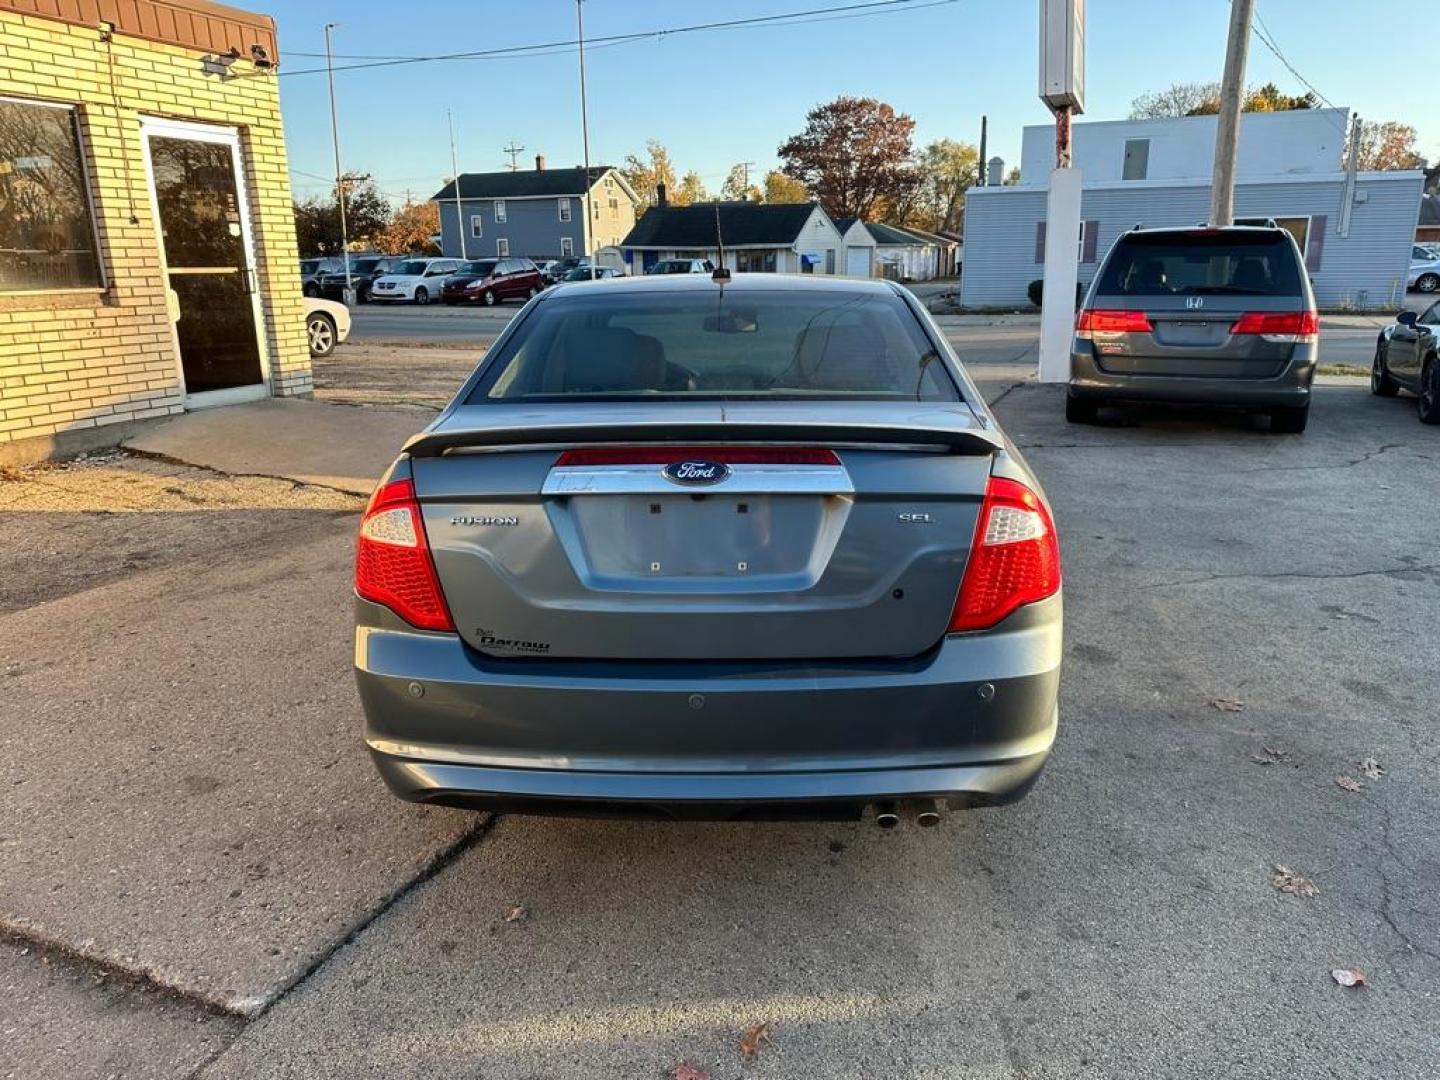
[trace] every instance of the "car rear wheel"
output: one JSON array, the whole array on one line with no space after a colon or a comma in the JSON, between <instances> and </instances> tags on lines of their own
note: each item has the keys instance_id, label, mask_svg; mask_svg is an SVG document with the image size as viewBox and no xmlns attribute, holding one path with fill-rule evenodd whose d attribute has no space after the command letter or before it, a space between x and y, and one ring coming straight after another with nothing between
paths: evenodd
<instances>
[{"instance_id":1,"label":"car rear wheel","mask_svg":"<svg viewBox=\"0 0 1440 1080\"><path fill-rule=\"evenodd\" d=\"M1418 411L1421 422L1428 424L1440 424L1440 359L1432 355L1427 361L1422 372L1419 387L1419 396Z\"/></svg>"},{"instance_id":2,"label":"car rear wheel","mask_svg":"<svg viewBox=\"0 0 1440 1080\"><path fill-rule=\"evenodd\" d=\"M482 300L485 306L494 306L497 302L497 295L493 289L486 289L482 295Z\"/></svg>"},{"instance_id":3,"label":"car rear wheel","mask_svg":"<svg viewBox=\"0 0 1440 1080\"><path fill-rule=\"evenodd\" d=\"M1308 422L1309 406L1308 402L1302 406L1276 408L1269 411L1270 421L1270 429L1273 434L1298 434L1304 431Z\"/></svg>"},{"instance_id":4,"label":"car rear wheel","mask_svg":"<svg viewBox=\"0 0 1440 1080\"><path fill-rule=\"evenodd\" d=\"M415 289L414 296L414 302L419 305L427 305L430 299L428 291L424 286L420 286Z\"/></svg>"},{"instance_id":5,"label":"car rear wheel","mask_svg":"<svg viewBox=\"0 0 1440 1080\"><path fill-rule=\"evenodd\" d=\"M1371 381L1371 390L1374 395L1385 397L1392 397L1397 394L1399 387L1390 375L1386 366L1385 347L1383 341L1378 343L1372 364Z\"/></svg>"},{"instance_id":6,"label":"car rear wheel","mask_svg":"<svg viewBox=\"0 0 1440 1080\"><path fill-rule=\"evenodd\" d=\"M1077 424L1093 424L1097 422L1100 402L1094 399L1082 398L1067 394L1065 408L1065 414L1067 422Z\"/></svg>"},{"instance_id":7,"label":"car rear wheel","mask_svg":"<svg viewBox=\"0 0 1440 1080\"><path fill-rule=\"evenodd\" d=\"M326 357L334 351L337 337L336 326L330 317L322 313L312 313L307 320L307 333L309 350L312 357Z\"/></svg>"},{"instance_id":8,"label":"car rear wheel","mask_svg":"<svg viewBox=\"0 0 1440 1080\"><path fill-rule=\"evenodd\" d=\"M1415 287L1419 291L1425 293L1433 293L1440 289L1440 275L1433 273L1427 273L1422 275L1417 279Z\"/></svg>"}]
</instances>

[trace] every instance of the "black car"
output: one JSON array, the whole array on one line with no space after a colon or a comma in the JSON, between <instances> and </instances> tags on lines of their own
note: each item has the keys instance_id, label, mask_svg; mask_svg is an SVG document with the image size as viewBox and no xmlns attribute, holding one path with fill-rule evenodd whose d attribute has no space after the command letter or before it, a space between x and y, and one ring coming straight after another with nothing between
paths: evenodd
<instances>
[{"instance_id":1,"label":"black car","mask_svg":"<svg viewBox=\"0 0 1440 1080\"><path fill-rule=\"evenodd\" d=\"M1381 331L1372 367L1371 392L1384 397L1393 397L1403 388L1417 395L1419 419L1425 424L1440 424L1440 300L1419 313L1404 310L1398 314L1395 322Z\"/></svg>"},{"instance_id":2,"label":"black car","mask_svg":"<svg viewBox=\"0 0 1440 1080\"><path fill-rule=\"evenodd\" d=\"M390 272L404 260L403 256L352 255L350 261L350 275L351 287L355 290L357 302L368 303L371 286L378 277ZM332 269L319 275L318 284L321 296L328 299L342 300L345 286L344 264L338 261Z\"/></svg>"},{"instance_id":3,"label":"black car","mask_svg":"<svg viewBox=\"0 0 1440 1080\"><path fill-rule=\"evenodd\" d=\"M331 258L312 258L301 260L300 269L302 292L306 297L319 297L321 293L320 277L331 272L340 265L339 261Z\"/></svg>"},{"instance_id":4,"label":"black car","mask_svg":"<svg viewBox=\"0 0 1440 1080\"><path fill-rule=\"evenodd\" d=\"M588 266L590 262L589 258L571 256L567 256L551 263L545 268L544 275L547 281L552 284L560 282L572 271L582 266Z\"/></svg>"}]
</instances>

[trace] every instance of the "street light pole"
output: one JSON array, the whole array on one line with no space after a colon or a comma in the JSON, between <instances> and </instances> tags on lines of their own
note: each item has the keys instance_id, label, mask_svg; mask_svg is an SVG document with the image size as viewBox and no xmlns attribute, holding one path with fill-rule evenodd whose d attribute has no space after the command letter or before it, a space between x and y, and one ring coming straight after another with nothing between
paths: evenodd
<instances>
[{"instance_id":1,"label":"street light pole","mask_svg":"<svg viewBox=\"0 0 1440 1080\"><path fill-rule=\"evenodd\" d=\"M460 175L458 171L458 164L452 110L447 109L452 159L452 172L454 177L455 193L455 205L457 216L457 229L459 237L461 256L463 260L468 260L460 187ZM443 253L443 227L442 229L442 255Z\"/></svg>"},{"instance_id":2,"label":"street light pole","mask_svg":"<svg viewBox=\"0 0 1440 1080\"><path fill-rule=\"evenodd\" d=\"M583 0L576 0L579 61L579 72L585 193L585 221L582 233L582 246L590 260L590 278L594 280L596 272L594 256L589 249L594 217L592 203L588 130L588 113L586 89Z\"/></svg>"},{"instance_id":3,"label":"street light pole","mask_svg":"<svg viewBox=\"0 0 1440 1080\"><path fill-rule=\"evenodd\" d=\"M1210 223L1214 228L1233 225L1235 169L1239 138L1239 127L1249 42L1255 0L1232 0L1226 54L1217 120Z\"/></svg>"},{"instance_id":4,"label":"street light pole","mask_svg":"<svg viewBox=\"0 0 1440 1080\"><path fill-rule=\"evenodd\" d=\"M332 31L337 27L338 23L327 23L324 28L325 36L327 75L328 79L335 166L336 189L342 244L342 256L345 278L344 294L348 303L352 294L350 263L348 252L348 236L345 195L341 159L331 46Z\"/></svg>"}]
</instances>

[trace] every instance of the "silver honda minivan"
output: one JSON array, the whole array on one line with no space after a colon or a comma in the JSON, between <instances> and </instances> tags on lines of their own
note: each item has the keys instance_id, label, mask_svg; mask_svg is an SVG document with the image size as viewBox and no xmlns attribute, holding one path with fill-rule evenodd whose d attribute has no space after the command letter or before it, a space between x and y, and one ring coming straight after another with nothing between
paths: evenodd
<instances>
[{"instance_id":1,"label":"silver honda minivan","mask_svg":"<svg viewBox=\"0 0 1440 1080\"><path fill-rule=\"evenodd\" d=\"M1231 406L1268 414L1273 433L1300 434L1307 424L1312 383L1318 358L1318 317L1312 289L1298 246L1289 231L1272 225L1131 230L1117 240L1094 278L1076 321L1066 415L1071 423L1094 423L1101 407L1113 402L1140 401Z\"/></svg>"},{"instance_id":2,"label":"silver honda minivan","mask_svg":"<svg viewBox=\"0 0 1440 1080\"><path fill-rule=\"evenodd\" d=\"M1055 737L1061 649L1061 574L1055 525L1043 493L928 315L908 292L890 283L745 274L638 277L547 291L522 309L442 415L405 445L363 514L356 560L356 672L371 754L388 786L403 799L514 811L707 817L855 816L870 807L878 824L935 824L941 809L1013 801L1038 777Z\"/></svg>"}]
</instances>

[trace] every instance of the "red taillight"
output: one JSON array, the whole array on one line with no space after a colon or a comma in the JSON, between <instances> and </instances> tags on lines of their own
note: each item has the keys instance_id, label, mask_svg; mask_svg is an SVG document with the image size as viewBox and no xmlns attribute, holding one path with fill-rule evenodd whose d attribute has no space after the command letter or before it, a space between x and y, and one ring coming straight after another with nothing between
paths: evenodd
<instances>
[{"instance_id":1,"label":"red taillight","mask_svg":"<svg viewBox=\"0 0 1440 1080\"><path fill-rule=\"evenodd\" d=\"M973 544L949 627L951 633L985 629L993 626L1020 607L1053 595L1061 585L1060 552L1051 516L1036 494L1023 484L1007 478L990 477L978 520Z\"/></svg>"},{"instance_id":2,"label":"red taillight","mask_svg":"<svg viewBox=\"0 0 1440 1080\"><path fill-rule=\"evenodd\" d=\"M1087 310L1081 312L1077 321L1076 331L1082 335L1094 332L1106 333L1147 332L1153 331L1152 324L1144 312L1129 310Z\"/></svg>"},{"instance_id":3,"label":"red taillight","mask_svg":"<svg viewBox=\"0 0 1440 1080\"><path fill-rule=\"evenodd\" d=\"M556 461L556 467L579 466L662 465L690 458L719 462L727 464L838 465L840 460L832 450L812 447L714 446L672 446L658 445L647 447L609 447L569 450L562 453Z\"/></svg>"},{"instance_id":4,"label":"red taillight","mask_svg":"<svg viewBox=\"0 0 1440 1080\"><path fill-rule=\"evenodd\" d=\"M1317 313L1312 310L1285 312L1247 312L1231 326L1231 333L1235 335L1257 335L1284 340L1292 341L1317 335L1319 330Z\"/></svg>"},{"instance_id":5,"label":"red taillight","mask_svg":"<svg viewBox=\"0 0 1440 1080\"><path fill-rule=\"evenodd\" d=\"M455 628L443 596L428 545L412 481L404 478L385 485L374 492L362 518L357 548L354 587L359 596L389 608L407 622L421 629L453 632Z\"/></svg>"}]
</instances>

